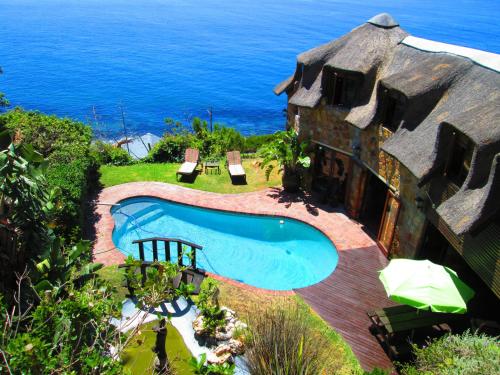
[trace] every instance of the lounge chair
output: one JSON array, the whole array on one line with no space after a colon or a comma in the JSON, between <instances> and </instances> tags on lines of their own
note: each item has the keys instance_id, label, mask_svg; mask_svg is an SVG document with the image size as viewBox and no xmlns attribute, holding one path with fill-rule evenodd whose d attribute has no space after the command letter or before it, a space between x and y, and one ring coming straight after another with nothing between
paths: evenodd
<instances>
[{"instance_id":1,"label":"lounge chair","mask_svg":"<svg viewBox=\"0 0 500 375\"><path fill-rule=\"evenodd\" d=\"M188 176L193 174L198 164L199 160L199 150L190 148L188 148L185 152L185 160L184 162L176 173L176 177L183 176Z\"/></svg>"},{"instance_id":2,"label":"lounge chair","mask_svg":"<svg viewBox=\"0 0 500 375\"><path fill-rule=\"evenodd\" d=\"M241 158L240 153L239 151L229 151L231 152L227 152L227 165L229 173L232 179L236 177L246 179L246 174L241 162Z\"/></svg>"}]
</instances>

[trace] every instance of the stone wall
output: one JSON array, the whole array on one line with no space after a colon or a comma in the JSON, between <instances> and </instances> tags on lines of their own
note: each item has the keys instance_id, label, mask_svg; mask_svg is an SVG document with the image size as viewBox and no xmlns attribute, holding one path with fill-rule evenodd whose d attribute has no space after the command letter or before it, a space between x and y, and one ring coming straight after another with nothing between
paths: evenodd
<instances>
[{"instance_id":1,"label":"stone wall","mask_svg":"<svg viewBox=\"0 0 500 375\"><path fill-rule=\"evenodd\" d=\"M399 161L380 149L382 145L392 134L389 130L381 126L371 126L361 132L361 155L360 157L363 162L385 180L387 184L399 191L400 185L400 180L399 171L400 165Z\"/></svg>"},{"instance_id":2,"label":"stone wall","mask_svg":"<svg viewBox=\"0 0 500 375\"><path fill-rule=\"evenodd\" d=\"M425 214L416 207L415 198L419 196L424 196L425 192L421 191L417 186L417 179L397 160L380 149L383 142L392 135L391 131L381 126L369 126L366 130L361 130L349 124L344 121L347 111L341 108L321 105L313 109L288 105L288 126L296 127L301 138L307 138L344 151L349 154L353 154L353 145L360 145L359 161L353 161L347 188L349 192L345 203L348 214L355 219L359 216L367 175L365 165L375 172L393 188L401 201L401 207L398 218L392 246L390 250L391 254L396 257L415 257L425 231L426 219ZM311 174L304 179L304 187L311 188Z\"/></svg>"},{"instance_id":3,"label":"stone wall","mask_svg":"<svg viewBox=\"0 0 500 375\"><path fill-rule=\"evenodd\" d=\"M319 141L330 146L337 148L351 154L353 144L359 136L359 130L344 121L347 111L329 106L319 106L318 108L312 109L302 107L299 109L300 123L300 131L303 136L315 141Z\"/></svg>"},{"instance_id":4,"label":"stone wall","mask_svg":"<svg viewBox=\"0 0 500 375\"><path fill-rule=\"evenodd\" d=\"M421 209L417 208L415 200L418 196L422 197L426 193L417 187L417 178L404 166L400 166L400 192L399 196L401 203L401 207L398 219L394 238L391 250L391 254L395 257L414 258L419 248L424 236L426 225L426 218L425 214Z\"/></svg>"}]
</instances>

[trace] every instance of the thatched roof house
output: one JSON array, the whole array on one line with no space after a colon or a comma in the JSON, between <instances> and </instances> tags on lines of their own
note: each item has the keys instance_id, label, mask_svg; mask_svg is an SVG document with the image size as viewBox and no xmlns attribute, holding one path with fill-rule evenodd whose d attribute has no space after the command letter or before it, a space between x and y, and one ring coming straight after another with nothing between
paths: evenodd
<instances>
[{"instance_id":1,"label":"thatched roof house","mask_svg":"<svg viewBox=\"0 0 500 375\"><path fill-rule=\"evenodd\" d=\"M353 90L344 122L362 130L379 124L383 115L384 96L391 95L402 103L401 116L391 135L382 146L383 150L397 159L419 180L419 186L424 186L435 177L436 172L442 170L450 151L451 139L458 134L471 143L473 149L468 174L456 193L436 207L436 211L456 235L462 235L474 230L500 211L500 56L480 51L433 42L409 36L391 16L382 13L338 39L298 55L296 71L292 76L275 87L274 92L278 95L286 91L289 97L289 104L300 107L315 108L321 105L328 91L326 78L339 73L348 79Z\"/></svg>"}]
</instances>

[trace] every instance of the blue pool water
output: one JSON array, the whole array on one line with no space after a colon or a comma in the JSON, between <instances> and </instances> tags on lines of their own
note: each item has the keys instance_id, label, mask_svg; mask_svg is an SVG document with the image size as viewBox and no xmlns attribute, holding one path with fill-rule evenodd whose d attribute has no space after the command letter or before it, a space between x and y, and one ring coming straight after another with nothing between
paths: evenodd
<instances>
[{"instance_id":1,"label":"blue pool water","mask_svg":"<svg viewBox=\"0 0 500 375\"><path fill-rule=\"evenodd\" d=\"M138 258L138 246L131 244L133 240L152 237L166 237L183 239L204 246L197 254L197 266L206 270L256 287L275 290L290 290L315 284L330 275L337 265L338 257L337 251L329 239L321 232L309 225L288 218L231 213L178 204L159 199L142 197L129 199L121 202L119 207L113 208L112 213L115 223L113 238L115 245L125 254ZM152 260L152 247L145 246L147 260ZM159 245L159 259L164 260L163 245ZM171 253L172 261L177 258L175 249Z\"/></svg>"},{"instance_id":2,"label":"blue pool water","mask_svg":"<svg viewBox=\"0 0 500 375\"><path fill-rule=\"evenodd\" d=\"M0 65L5 73L0 76L0 91L4 92L13 104L88 121L92 116L92 105L106 126L99 127L102 133L117 131L120 117L118 103L123 102L128 127L134 133L152 132L159 135L165 130L162 120L167 116L183 120L197 115L207 118L206 109L212 105L215 120L234 126L249 135L276 131L284 126L282 111L286 103L285 97L274 97L272 87L294 71L296 54L343 35L379 12L389 12L398 20L404 29L416 36L500 53L500 1L494 0L233 0L0 0Z\"/></svg>"}]
</instances>

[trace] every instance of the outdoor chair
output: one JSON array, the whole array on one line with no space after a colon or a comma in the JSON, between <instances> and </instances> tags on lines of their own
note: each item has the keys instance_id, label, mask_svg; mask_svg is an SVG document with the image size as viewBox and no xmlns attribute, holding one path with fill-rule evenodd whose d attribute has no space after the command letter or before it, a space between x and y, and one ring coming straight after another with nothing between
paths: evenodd
<instances>
[{"instance_id":1,"label":"outdoor chair","mask_svg":"<svg viewBox=\"0 0 500 375\"><path fill-rule=\"evenodd\" d=\"M193 174L198 164L199 160L199 150L197 149L188 148L187 150L186 148L184 162L176 173L176 178L178 179L180 175L181 176L189 176Z\"/></svg>"},{"instance_id":2,"label":"outdoor chair","mask_svg":"<svg viewBox=\"0 0 500 375\"><path fill-rule=\"evenodd\" d=\"M234 177L246 179L246 174L244 169L242 165L240 153L239 151L231 151L226 153L227 159L227 167L231 178L236 178Z\"/></svg>"}]
</instances>

